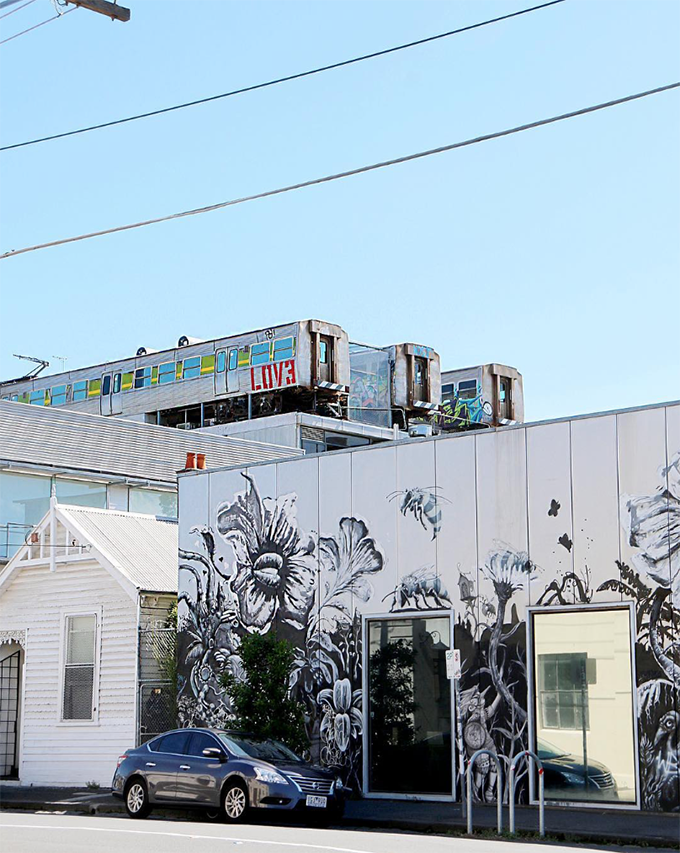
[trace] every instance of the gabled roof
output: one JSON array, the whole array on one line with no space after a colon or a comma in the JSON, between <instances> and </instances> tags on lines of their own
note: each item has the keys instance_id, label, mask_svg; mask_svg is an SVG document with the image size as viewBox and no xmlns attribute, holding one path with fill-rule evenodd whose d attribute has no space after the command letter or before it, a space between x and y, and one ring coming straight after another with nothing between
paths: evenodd
<instances>
[{"instance_id":1,"label":"gabled roof","mask_svg":"<svg viewBox=\"0 0 680 853\"><path fill-rule=\"evenodd\" d=\"M174 484L177 472L184 467L187 452L204 452L208 467L249 464L303 454L300 449L235 438L152 425L114 416L104 416L0 400L0 462L23 463L99 473Z\"/></svg>"},{"instance_id":2,"label":"gabled roof","mask_svg":"<svg viewBox=\"0 0 680 853\"><path fill-rule=\"evenodd\" d=\"M11 559L0 576L0 596L5 591L11 578L25 565L47 564L58 573L60 565L76 562L95 561L105 568L134 600L140 591L159 593L164 592L177 593L178 551L178 526L176 521L143 514L76 506L59 505L53 498L49 511L34 529L37 539L36 544L24 544ZM50 541L54 531L54 542Z\"/></svg>"},{"instance_id":3,"label":"gabled roof","mask_svg":"<svg viewBox=\"0 0 680 853\"><path fill-rule=\"evenodd\" d=\"M178 526L176 521L153 516L113 510L58 505L61 515L74 526L81 530L97 552L108 557L111 561L139 590L159 592L177 592L178 564Z\"/></svg>"}]
</instances>

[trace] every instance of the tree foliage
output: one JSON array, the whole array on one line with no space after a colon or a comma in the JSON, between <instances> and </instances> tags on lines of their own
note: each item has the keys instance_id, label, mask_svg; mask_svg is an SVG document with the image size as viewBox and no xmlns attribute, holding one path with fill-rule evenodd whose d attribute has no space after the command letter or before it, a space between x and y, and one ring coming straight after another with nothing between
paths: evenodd
<instances>
[{"instance_id":1,"label":"tree foliage","mask_svg":"<svg viewBox=\"0 0 680 853\"><path fill-rule=\"evenodd\" d=\"M221 677L221 682L231 696L235 716L235 727L261 737L272 738L280 741L298 753L308 749L309 743L305 732L303 704L292 697L289 690L290 677L295 661L295 649L287 640L277 638L275 631L264 634L255 633L243 638L239 651L242 662L244 677L242 681L226 670Z\"/></svg>"}]
</instances>

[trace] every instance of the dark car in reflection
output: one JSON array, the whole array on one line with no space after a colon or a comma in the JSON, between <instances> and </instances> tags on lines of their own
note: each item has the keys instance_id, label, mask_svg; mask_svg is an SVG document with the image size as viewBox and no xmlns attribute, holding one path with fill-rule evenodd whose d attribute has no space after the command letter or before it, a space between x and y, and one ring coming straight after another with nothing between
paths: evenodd
<instances>
[{"instance_id":1,"label":"dark car in reflection","mask_svg":"<svg viewBox=\"0 0 680 853\"><path fill-rule=\"evenodd\" d=\"M198 728L188 728L165 733L121 756L113 778L112 793L124 800L127 812L133 818L146 817L153 807L203 808L209 817L234 822L245 820L250 809L298 810L321 822L329 822L340 817L344 808L345 790L339 777L329 770L306 762L281 743L240 732Z\"/></svg>"},{"instance_id":2,"label":"dark car in reflection","mask_svg":"<svg viewBox=\"0 0 680 853\"><path fill-rule=\"evenodd\" d=\"M537 740L537 754L543 765L544 775L545 795L547 799L582 800L618 800L617 784L609 768L595 760L588 758L587 765L578 756L565 752L558 747L545 741Z\"/></svg>"}]
</instances>

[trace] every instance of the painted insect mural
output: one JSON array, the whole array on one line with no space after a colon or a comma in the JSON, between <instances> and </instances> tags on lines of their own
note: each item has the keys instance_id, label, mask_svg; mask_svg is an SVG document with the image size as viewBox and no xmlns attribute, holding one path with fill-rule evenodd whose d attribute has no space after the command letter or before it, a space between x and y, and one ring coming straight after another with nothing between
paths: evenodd
<instances>
[{"instance_id":1,"label":"painted insect mural","mask_svg":"<svg viewBox=\"0 0 680 853\"><path fill-rule=\"evenodd\" d=\"M399 499L399 510L405 518L410 512L420 523L425 530L431 530L433 540L438 536L442 526L442 515L441 504L450 503L448 499L437 493L441 487L437 486L414 487L403 490L398 490L386 495L389 501Z\"/></svg>"},{"instance_id":2,"label":"painted insect mural","mask_svg":"<svg viewBox=\"0 0 680 853\"><path fill-rule=\"evenodd\" d=\"M448 592L441 577L437 573L433 565L417 569L404 576L396 587L382 599L383 601L391 597L390 611L405 609L413 609L420 610L425 609L448 608L452 606Z\"/></svg>"}]
</instances>

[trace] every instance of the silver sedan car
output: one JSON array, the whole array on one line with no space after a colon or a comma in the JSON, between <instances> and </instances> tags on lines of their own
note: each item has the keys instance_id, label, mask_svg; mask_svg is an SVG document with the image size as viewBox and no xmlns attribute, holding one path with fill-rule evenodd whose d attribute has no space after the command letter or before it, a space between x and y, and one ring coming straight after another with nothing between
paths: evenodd
<instances>
[{"instance_id":1,"label":"silver sedan car","mask_svg":"<svg viewBox=\"0 0 680 853\"><path fill-rule=\"evenodd\" d=\"M146 817L153 807L201 808L212 818L235 822L244 821L250 809L298 810L321 822L330 822L342 816L346 792L339 777L329 770L307 763L278 741L260 738L240 732L211 729L189 728L168 732L121 755L112 782L112 794L124 799L127 812L133 818Z\"/></svg>"}]
</instances>

